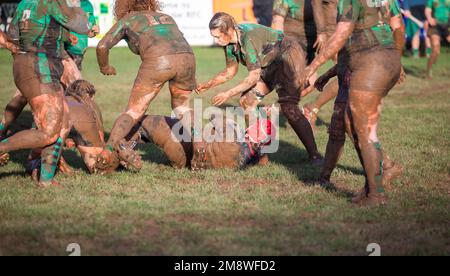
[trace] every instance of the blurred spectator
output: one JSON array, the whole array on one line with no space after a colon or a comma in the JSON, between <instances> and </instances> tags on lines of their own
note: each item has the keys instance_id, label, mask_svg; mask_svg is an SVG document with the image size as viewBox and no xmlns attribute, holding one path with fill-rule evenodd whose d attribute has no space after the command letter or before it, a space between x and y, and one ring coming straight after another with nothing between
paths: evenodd
<instances>
[{"instance_id":1,"label":"blurred spectator","mask_svg":"<svg viewBox=\"0 0 450 276\"><path fill-rule=\"evenodd\" d=\"M18 4L21 1L15 0L7 0L7 3L0 3L0 29L4 31L6 31L8 28L9 23L11 22Z\"/></svg>"},{"instance_id":2,"label":"blurred spectator","mask_svg":"<svg viewBox=\"0 0 450 276\"><path fill-rule=\"evenodd\" d=\"M259 24L267 26L271 26L272 20L272 12L273 4L274 0L253 0L253 10L255 17L256 17Z\"/></svg>"},{"instance_id":3,"label":"blurred spectator","mask_svg":"<svg viewBox=\"0 0 450 276\"><path fill-rule=\"evenodd\" d=\"M419 51L421 39L421 33L424 33L423 27L420 23L424 24L426 21L425 13L425 9L428 0L403 0L404 11L404 16L408 19L406 25L406 32L409 39L411 39L412 53L414 58L419 58ZM431 52L430 40L424 35L423 35L426 45L426 54L428 58Z\"/></svg>"},{"instance_id":4,"label":"blurred spectator","mask_svg":"<svg viewBox=\"0 0 450 276\"><path fill-rule=\"evenodd\" d=\"M432 67L435 63L440 55L441 41L443 39L450 43L450 32L449 30L450 26L449 22L450 16L450 0L428 0L426 10L425 8L425 13L429 27L428 28L427 34L431 41L431 46L432 50L427 66L427 75L430 79L432 76Z\"/></svg>"}]
</instances>

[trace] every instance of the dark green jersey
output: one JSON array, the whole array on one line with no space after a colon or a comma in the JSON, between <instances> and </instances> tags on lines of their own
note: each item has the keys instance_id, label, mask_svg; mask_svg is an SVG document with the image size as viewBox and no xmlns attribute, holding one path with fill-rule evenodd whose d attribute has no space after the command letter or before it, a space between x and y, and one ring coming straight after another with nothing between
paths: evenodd
<instances>
[{"instance_id":1,"label":"dark green jersey","mask_svg":"<svg viewBox=\"0 0 450 276\"><path fill-rule=\"evenodd\" d=\"M281 16L285 18L284 31L288 36L312 36L316 34L316 32L323 32L325 27L325 18L321 18L329 15L323 15L323 10L319 11L322 7L322 0L274 0L273 14ZM316 4L314 8L312 4Z\"/></svg>"},{"instance_id":2,"label":"dark green jersey","mask_svg":"<svg viewBox=\"0 0 450 276\"><path fill-rule=\"evenodd\" d=\"M66 44L66 50L72 54L77 55L83 55L88 47L88 35L83 34L79 34L75 32L71 32L71 34L75 35L78 39L78 40L77 44L73 45L68 42ZM83 11L84 11L88 19L89 25L89 29L92 29L96 24L96 22L94 14L94 9L92 5L89 0L81 0L80 2L81 6L80 6Z\"/></svg>"},{"instance_id":3,"label":"dark green jersey","mask_svg":"<svg viewBox=\"0 0 450 276\"><path fill-rule=\"evenodd\" d=\"M447 24L449 23L450 5L450 0L428 0L427 7L428 7L432 10L433 16L436 20L438 24Z\"/></svg>"},{"instance_id":4,"label":"dark green jersey","mask_svg":"<svg viewBox=\"0 0 450 276\"><path fill-rule=\"evenodd\" d=\"M161 13L149 11L140 11L138 12L132 12L128 14L114 25L105 36L100 43L110 49L122 39L126 40L131 51L138 55L149 57L154 56L156 57L181 53L193 53L193 52L173 18L168 15Z\"/></svg>"},{"instance_id":5,"label":"dark green jersey","mask_svg":"<svg viewBox=\"0 0 450 276\"><path fill-rule=\"evenodd\" d=\"M394 47L393 33L389 25L390 18L400 14L400 9L397 0L339 0L338 5L338 22L351 22L355 24L355 28L347 43L346 47L350 52L368 49L375 46L380 46L388 48Z\"/></svg>"},{"instance_id":6,"label":"dark green jersey","mask_svg":"<svg viewBox=\"0 0 450 276\"><path fill-rule=\"evenodd\" d=\"M24 52L45 54L48 58L59 58L63 57L64 49L64 40L68 39L69 30L74 31L78 33L87 34L89 30L87 18L84 13L79 7L79 0L22 0L19 4L9 30L9 35L14 39L19 41L21 51Z\"/></svg>"},{"instance_id":7,"label":"dark green jersey","mask_svg":"<svg viewBox=\"0 0 450 276\"><path fill-rule=\"evenodd\" d=\"M284 37L283 33L261 25L255 24L241 24L238 26L240 35L238 44L231 44L225 47L225 52L227 63L234 62L239 62L248 68L249 71L269 66L278 56L280 53L280 43Z\"/></svg>"}]
</instances>

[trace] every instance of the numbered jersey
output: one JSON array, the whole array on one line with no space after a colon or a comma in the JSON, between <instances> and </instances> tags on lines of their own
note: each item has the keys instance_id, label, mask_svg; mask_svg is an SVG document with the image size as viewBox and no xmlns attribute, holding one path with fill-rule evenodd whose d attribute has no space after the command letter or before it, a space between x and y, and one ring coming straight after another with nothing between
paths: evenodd
<instances>
[{"instance_id":1,"label":"numbered jersey","mask_svg":"<svg viewBox=\"0 0 450 276\"><path fill-rule=\"evenodd\" d=\"M68 29L80 33L88 34L88 25L87 18L79 7L79 0L22 0L19 4L9 30L9 36L16 40L19 40L20 48L21 52L44 53L51 58L59 58L63 57L63 41L68 39L69 33Z\"/></svg>"},{"instance_id":2,"label":"numbered jersey","mask_svg":"<svg viewBox=\"0 0 450 276\"><path fill-rule=\"evenodd\" d=\"M138 55L149 57L153 56L156 57L181 53L193 53L193 52L173 18L166 14L149 11L141 11L137 12L132 12L128 14L123 18L117 22L105 36L102 41L105 42L110 49L122 39L126 40L131 51Z\"/></svg>"},{"instance_id":3,"label":"numbered jersey","mask_svg":"<svg viewBox=\"0 0 450 276\"><path fill-rule=\"evenodd\" d=\"M355 28L347 43L346 48L350 52L368 49L377 46L388 48L394 47L394 44L392 31L389 25L390 18L400 14L400 9L397 0L339 0L338 7L338 22L352 22L355 26Z\"/></svg>"}]
</instances>

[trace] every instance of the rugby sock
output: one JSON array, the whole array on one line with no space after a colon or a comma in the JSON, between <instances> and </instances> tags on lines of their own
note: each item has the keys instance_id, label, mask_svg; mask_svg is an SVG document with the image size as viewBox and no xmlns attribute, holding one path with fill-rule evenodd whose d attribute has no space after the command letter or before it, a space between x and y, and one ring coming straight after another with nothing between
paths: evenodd
<instances>
[{"instance_id":1,"label":"rugby sock","mask_svg":"<svg viewBox=\"0 0 450 276\"><path fill-rule=\"evenodd\" d=\"M281 107L283 113L287 118L289 123L294 130L297 135L304 145L309 155L309 159L316 159L321 157L317 149L317 146L314 137L312 129L310 124L306 118L302 113L300 109L297 104L282 104Z\"/></svg>"},{"instance_id":2,"label":"rugby sock","mask_svg":"<svg viewBox=\"0 0 450 276\"><path fill-rule=\"evenodd\" d=\"M53 144L44 148L41 153L41 163L40 178L40 182L50 182L55 177L56 170L62 151L63 138L58 138L58 140Z\"/></svg>"}]
</instances>

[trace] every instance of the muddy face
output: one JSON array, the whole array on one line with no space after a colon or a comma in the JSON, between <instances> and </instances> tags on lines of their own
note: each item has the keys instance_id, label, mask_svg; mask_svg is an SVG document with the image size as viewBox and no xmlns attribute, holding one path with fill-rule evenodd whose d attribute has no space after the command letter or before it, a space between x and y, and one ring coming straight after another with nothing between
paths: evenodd
<instances>
[{"instance_id":1,"label":"muddy face","mask_svg":"<svg viewBox=\"0 0 450 276\"><path fill-rule=\"evenodd\" d=\"M226 33L221 32L219 29L214 29L210 31L211 35L214 39L214 42L219 45L223 47L227 46L228 45L232 42L232 40L234 29L230 28Z\"/></svg>"}]
</instances>

